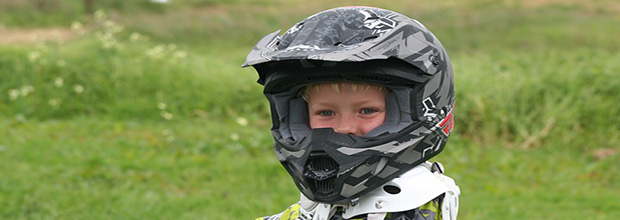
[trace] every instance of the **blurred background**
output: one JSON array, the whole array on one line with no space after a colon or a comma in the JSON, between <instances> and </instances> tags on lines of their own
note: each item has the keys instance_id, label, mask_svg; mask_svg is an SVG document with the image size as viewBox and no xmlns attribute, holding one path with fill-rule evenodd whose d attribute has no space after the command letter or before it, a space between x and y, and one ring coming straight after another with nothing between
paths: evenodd
<instances>
[{"instance_id":1,"label":"blurred background","mask_svg":"<svg viewBox=\"0 0 620 220\"><path fill-rule=\"evenodd\" d=\"M616 0L444 0L440 1L400 0L383 1L211 0L0 0L0 219L250 219L279 212L298 200L300 194L272 152L268 106L253 70L240 67L251 48L261 37L278 29L285 30L305 17L329 8L350 5L369 5L396 11L421 21L442 41L452 59L455 72L457 97L455 132L443 153L436 157L462 188L459 219L620 219L620 46L620 2Z\"/></svg>"}]
</instances>

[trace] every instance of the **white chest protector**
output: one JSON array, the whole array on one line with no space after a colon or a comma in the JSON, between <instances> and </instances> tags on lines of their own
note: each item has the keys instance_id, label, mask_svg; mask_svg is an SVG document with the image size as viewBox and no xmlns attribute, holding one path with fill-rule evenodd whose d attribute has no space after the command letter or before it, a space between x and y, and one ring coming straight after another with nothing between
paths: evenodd
<instances>
[{"instance_id":1,"label":"white chest protector","mask_svg":"<svg viewBox=\"0 0 620 220\"><path fill-rule=\"evenodd\" d=\"M460 193L460 189L455 183L453 179L442 174L444 168L438 163L434 163L426 162L414 168L401 176L390 181L378 188L345 205L338 205L344 208L344 212L342 216L347 219L364 214L368 214L368 220L382 220L389 212L401 212L417 208L425 204L431 200L443 194L444 196L440 206L442 219L447 220L456 220L458 212L458 197ZM313 219L328 219L334 210L333 205L317 203L307 199L302 193L300 201L302 208L309 211L314 211Z\"/></svg>"}]
</instances>

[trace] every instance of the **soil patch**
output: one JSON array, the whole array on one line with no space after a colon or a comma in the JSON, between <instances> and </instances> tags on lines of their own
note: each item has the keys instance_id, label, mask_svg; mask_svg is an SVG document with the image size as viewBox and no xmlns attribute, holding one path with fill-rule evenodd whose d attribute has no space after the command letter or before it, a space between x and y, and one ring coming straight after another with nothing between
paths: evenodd
<instances>
[{"instance_id":1,"label":"soil patch","mask_svg":"<svg viewBox=\"0 0 620 220\"><path fill-rule=\"evenodd\" d=\"M49 28L27 29L9 28L0 28L0 44L10 45L11 44L28 44L40 42L45 41L62 41L67 40L73 38L76 34L68 28L61 28L57 27Z\"/></svg>"}]
</instances>

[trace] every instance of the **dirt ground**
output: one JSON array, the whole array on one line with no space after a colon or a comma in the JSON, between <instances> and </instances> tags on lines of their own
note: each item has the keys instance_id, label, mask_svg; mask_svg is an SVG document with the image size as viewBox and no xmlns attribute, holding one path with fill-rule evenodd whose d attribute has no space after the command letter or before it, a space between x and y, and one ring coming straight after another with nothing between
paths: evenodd
<instances>
[{"instance_id":1,"label":"dirt ground","mask_svg":"<svg viewBox=\"0 0 620 220\"><path fill-rule=\"evenodd\" d=\"M0 26L0 44L10 45L13 44L27 44L39 42L44 41L61 41L69 39L76 35L68 28L62 28L58 27L50 28L28 29L4 28Z\"/></svg>"}]
</instances>

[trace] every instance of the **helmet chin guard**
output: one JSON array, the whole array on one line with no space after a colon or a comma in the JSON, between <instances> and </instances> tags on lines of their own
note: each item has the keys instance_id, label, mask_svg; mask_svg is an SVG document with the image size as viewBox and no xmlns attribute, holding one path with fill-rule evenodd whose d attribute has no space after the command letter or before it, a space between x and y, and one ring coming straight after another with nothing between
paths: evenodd
<instances>
[{"instance_id":1,"label":"helmet chin guard","mask_svg":"<svg viewBox=\"0 0 620 220\"><path fill-rule=\"evenodd\" d=\"M259 74L259 83L265 86L264 92L271 105L274 145L277 157L293 179L296 185L306 197L314 201L326 203L346 202L365 194L406 172L441 152L453 127L454 90L452 69L449 58L444 48L431 32L418 22L403 15L387 10L368 7L346 7L324 11L309 17L295 25L280 37L277 31L264 37L249 54L243 66L253 66ZM340 134L329 128L309 129L307 103L299 95L300 89L311 83L349 81L382 85L389 89L386 99L386 118L383 124L363 136Z\"/></svg>"}]
</instances>

